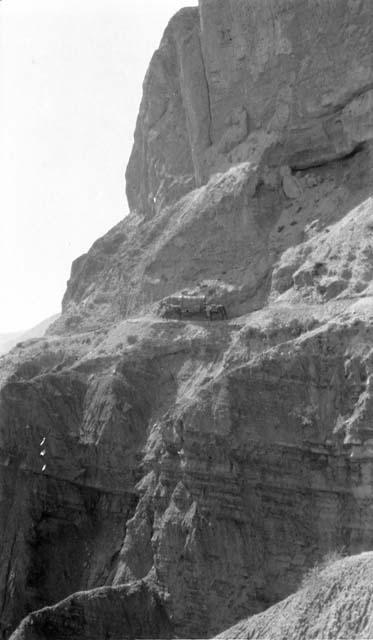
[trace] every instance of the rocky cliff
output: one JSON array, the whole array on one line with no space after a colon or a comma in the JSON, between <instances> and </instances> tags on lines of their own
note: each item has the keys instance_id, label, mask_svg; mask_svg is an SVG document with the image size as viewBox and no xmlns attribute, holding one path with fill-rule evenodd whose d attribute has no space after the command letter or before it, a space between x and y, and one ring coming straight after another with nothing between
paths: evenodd
<instances>
[{"instance_id":1,"label":"rocky cliff","mask_svg":"<svg viewBox=\"0 0 373 640\"><path fill-rule=\"evenodd\" d=\"M363 640L373 637L372 584L373 569L371 552L363 554L330 563L322 563L311 570L303 581L303 588L286 600L275 605L265 612L240 623L217 637L221 640L247 639L258 640L265 638L269 640L302 640L306 638L353 638Z\"/></svg>"},{"instance_id":2,"label":"rocky cliff","mask_svg":"<svg viewBox=\"0 0 373 640\"><path fill-rule=\"evenodd\" d=\"M182 10L171 21L149 67L127 175L127 193L132 213L73 264L60 318L44 339L23 343L1 359L0 378L0 616L3 638L31 638L208 637L266 608L295 591L306 569L325 553L342 546L351 554L372 549L373 413L373 125L372 4L370 0L267 0L201 0L199 8ZM226 309L228 320L216 313L209 321L205 309ZM192 311L192 300L203 301L198 313ZM164 310L178 311L171 320Z\"/></svg>"}]
</instances>

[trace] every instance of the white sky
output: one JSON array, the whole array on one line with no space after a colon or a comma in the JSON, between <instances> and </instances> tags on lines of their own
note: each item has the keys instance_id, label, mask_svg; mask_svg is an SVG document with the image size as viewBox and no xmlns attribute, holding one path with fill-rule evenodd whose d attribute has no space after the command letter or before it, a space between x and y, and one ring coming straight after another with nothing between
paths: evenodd
<instances>
[{"instance_id":1,"label":"white sky","mask_svg":"<svg viewBox=\"0 0 373 640\"><path fill-rule=\"evenodd\" d=\"M124 172L132 145L135 122L141 97L141 86L151 55L158 45L169 18L182 6L196 5L198 0L1 0L0 6L0 333L29 328L59 310L72 260L88 250L92 243L123 218L127 211Z\"/></svg>"}]
</instances>

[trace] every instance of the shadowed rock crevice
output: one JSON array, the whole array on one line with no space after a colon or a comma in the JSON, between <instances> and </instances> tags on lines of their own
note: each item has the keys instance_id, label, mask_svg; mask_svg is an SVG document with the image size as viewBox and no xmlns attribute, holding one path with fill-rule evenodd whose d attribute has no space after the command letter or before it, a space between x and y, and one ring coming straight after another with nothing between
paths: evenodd
<instances>
[{"instance_id":1,"label":"shadowed rock crevice","mask_svg":"<svg viewBox=\"0 0 373 640\"><path fill-rule=\"evenodd\" d=\"M338 157L334 156L330 159L328 159L323 162L318 161L316 164L311 163L311 164L304 166L292 166L291 169L293 171L306 172L311 169L320 168L332 162L336 162L337 161L341 162L349 160L353 158L357 154L363 152L366 148L366 143L359 143L350 151L346 154L344 154Z\"/></svg>"}]
</instances>

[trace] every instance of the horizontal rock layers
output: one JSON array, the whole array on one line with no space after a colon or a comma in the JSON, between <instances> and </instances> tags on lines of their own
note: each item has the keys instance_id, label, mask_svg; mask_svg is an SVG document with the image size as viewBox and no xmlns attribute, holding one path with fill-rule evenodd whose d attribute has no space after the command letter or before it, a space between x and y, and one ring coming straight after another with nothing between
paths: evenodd
<instances>
[{"instance_id":1,"label":"horizontal rock layers","mask_svg":"<svg viewBox=\"0 0 373 640\"><path fill-rule=\"evenodd\" d=\"M51 627L55 637L159 637L207 637L267 608L297 589L305 571L324 554L341 546L351 553L372 549L372 280L373 258L371 52L372 4L365 0L256 2L205 0L198 9L182 10L170 23L149 68L126 181L132 213L74 262L60 317L45 339L21 344L0 361L0 621L4 640L20 624L14 638L44 638ZM160 318L160 300L189 297L225 307L229 320L185 317L174 320ZM147 614L139 621L139 607Z\"/></svg>"},{"instance_id":2,"label":"horizontal rock layers","mask_svg":"<svg viewBox=\"0 0 373 640\"><path fill-rule=\"evenodd\" d=\"M4 596L2 618L10 626L23 612L66 596L70 591L106 584L119 586L140 579L161 589L162 601L176 634L193 637L215 633L249 613L257 612L295 590L304 572L319 556L338 546L354 552L370 548L372 527L370 435L372 311L369 306L346 309L339 320L327 320L324 309L294 305L291 315L286 305L253 314L239 324L198 324L156 320L124 321L87 353L84 343L75 366L74 392L62 388L63 371L57 373L63 394L76 409L72 415L61 405L50 420L45 472L39 463L38 442L44 432L42 407L55 401L51 381L56 374L46 369L25 382L21 373L3 388L2 400L8 413L12 412L9 395L43 386L29 425L39 430L31 460L25 460L23 420L4 445L9 459L3 469L3 486L7 487L4 506L8 514L4 552L10 568L3 580ZM63 437L57 446L59 420L72 430L77 413L80 426L74 438ZM105 390L95 401L97 389Z\"/></svg>"}]
</instances>

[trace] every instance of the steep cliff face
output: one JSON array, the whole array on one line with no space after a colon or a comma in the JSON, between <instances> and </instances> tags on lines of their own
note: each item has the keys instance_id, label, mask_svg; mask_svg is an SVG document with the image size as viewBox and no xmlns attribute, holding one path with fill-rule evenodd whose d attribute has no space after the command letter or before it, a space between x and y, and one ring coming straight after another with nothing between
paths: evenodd
<instances>
[{"instance_id":1,"label":"steep cliff face","mask_svg":"<svg viewBox=\"0 0 373 640\"><path fill-rule=\"evenodd\" d=\"M126 173L127 183L127 194L130 210L148 215L170 203L175 201L195 187L200 180L198 173L198 149L207 147L209 143L209 99L201 47L199 13L197 7L180 11L171 21L166 30L159 49L153 56L144 84L144 95L141 105L135 133L135 144Z\"/></svg>"},{"instance_id":2,"label":"steep cliff face","mask_svg":"<svg viewBox=\"0 0 373 640\"><path fill-rule=\"evenodd\" d=\"M107 585L101 599L112 598L110 589L140 579L162 591L161 600L176 634L193 637L207 636L293 592L306 568L330 549L343 546L351 553L371 548L372 510L371 506L372 470L370 446L372 355L372 304L360 298L336 318L333 310L321 305L277 305L231 322L200 323L157 320L151 317L124 321L92 345L86 345L87 333L76 339L75 355L71 354L71 340L65 340L63 356L57 359L41 362L40 345L25 347L22 353L12 352L7 361L10 375L2 390L3 415L11 417L11 429L5 433L2 449L7 456L2 472L4 527L2 623L9 629L27 612L52 603L73 591ZM112 616L106 616L101 633L111 633ZM89 637L89 627L80 622L78 637ZM42 609L37 620L49 619L52 611ZM25 366L27 350L35 368L31 371ZM22 637L32 637L28 622Z\"/></svg>"},{"instance_id":3,"label":"steep cliff face","mask_svg":"<svg viewBox=\"0 0 373 640\"><path fill-rule=\"evenodd\" d=\"M182 10L170 23L148 72L126 182L132 213L74 263L61 314L47 338L22 344L1 360L0 379L0 540L0 617L4 639L28 613L14 638L47 638L49 627L57 637L167 637L207 637L254 613L260 612L298 588L303 572L325 553L343 545L349 554L372 549L373 506L372 501L373 262L372 51L368 34L373 24L372 4L368 1L310 2L205 1L196 9ZM190 298L225 307L229 318L210 322L204 314L187 314L177 301ZM162 318L158 302L169 296L180 312L176 320ZM146 612L143 622L137 618L139 606Z\"/></svg>"},{"instance_id":4,"label":"steep cliff face","mask_svg":"<svg viewBox=\"0 0 373 640\"><path fill-rule=\"evenodd\" d=\"M291 0L270 0L264 3L259 0L200 0L200 16L197 9L183 10L172 20L152 61L144 85L144 94L135 136L135 144L127 172L127 191L131 210L149 217L190 190L191 185L205 183L211 174L244 161L257 161L264 155L270 164L307 168L350 153L373 134L371 114L373 95L373 55L370 44L370 28L373 10L369 0L341 0L315 3L311 0L302 0L296 4Z\"/></svg>"},{"instance_id":5,"label":"steep cliff face","mask_svg":"<svg viewBox=\"0 0 373 640\"><path fill-rule=\"evenodd\" d=\"M265 4L250 0L230 1L202 1L199 9L182 10L171 20L146 76L132 155L127 170L127 193L131 211L130 217L95 244L89 253L74 263L64 302L65 320L72 329L97 326L149 307L155 300L184 288L195 288L201 282L208 288L212 278L223 292L234 288L234 315L263 305L263 283L285 245L283 238L286 234L289 247L302 241L303 227L317 218L332 221L343 214L336 198L347 199L345 213L361 202L370 180L369 142L373 136L373 55L370 41L373 7L369 0L314 3L271 0ZM355 154L364 158L353 165L354 177L347 161L329 171L329 163ZM281 215L280 227L296 227L278 238L267 239ZM256 299L260 282L260 302Z\"/></svg>"},{"instance_id":6,"label":"steep cliff face","mask_svg":"<svg viewBox=\"0 0 373 640\"><path fill-rule=\"evenodd\" d=\"M369 2L349 0L321 2L302 0L296 4L290 0L270 0L264 3L259 0L238 0L226 2L222 0L200 0L203 48L210 97L212 142L220 153L232 151L227 161L250 158L258 136L264 136L269 161L300 168L318 164L350 152L361 142L372 136L372 53L367 47L373 10ZM229 140L231 114L238 109L247 112L247 129L239 140L235 135Z\"/></svg>"}]
</instances>

